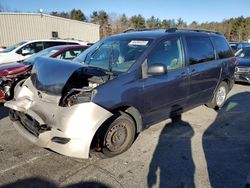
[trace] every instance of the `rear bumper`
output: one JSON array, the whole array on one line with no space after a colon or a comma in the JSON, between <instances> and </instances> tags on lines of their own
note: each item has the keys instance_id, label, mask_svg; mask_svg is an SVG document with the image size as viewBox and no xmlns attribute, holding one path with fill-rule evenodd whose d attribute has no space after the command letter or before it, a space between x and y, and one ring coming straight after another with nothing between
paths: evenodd
<instances>
[{"instance_id":1,"label":"rear bumper","mask_svg":"<svg viewBox=\"0 0 250 188\"><path fill-rule=\"evenodd\" d=\"M78 104L71 107L61 107L52 102L40 99L39 97L34 94L38 92L31 84L29 78L22 87L19 83L16 87L14 99L5 103L5 106L11 109L13 113L11 119L15 128L25 137L33 143L39 146L50 149L61 154L73 157L82 158L89 158L89 152L91 143L94 136L99 127L113 114L99 106L91 102L87 103ZM24 116L27 118L22 118Z\"/></svg>"}]
</instances>

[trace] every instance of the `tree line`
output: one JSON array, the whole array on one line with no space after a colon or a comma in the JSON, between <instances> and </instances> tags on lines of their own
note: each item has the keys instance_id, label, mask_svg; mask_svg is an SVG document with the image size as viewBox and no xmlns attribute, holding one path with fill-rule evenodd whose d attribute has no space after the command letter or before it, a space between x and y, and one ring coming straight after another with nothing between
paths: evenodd
<instances>
[{"instance_id":1,"label":"tree line","mask_svg":"<svg viewBox=\"0 0 250 188\"><path fill-rule=\"evenodd\" d=\"M185 28L194 28L213 30L220 32L226 36L229 41L245 41L250 39L250 17L243 17L243 16L235 18L226 19L220 22L211 22L199 23L195 21L189 24L181 18L177 19L160 19L154 16L152 16L146 19L140 14L129 17L125 14L119 15L115 13L110 13L110 14L103 10L99 11L93 11L88 17L79 9L73 9L68 12L60 12L54 11L48 14L55 16L76 20L86 22L94 23L100 25L100 37L102 38L114 34L120 33L126 30L131 29L137 29L135 30L144 29L158 28L167 29L172 27ZM4 11L4 7L0 5L0 12Z\"/></svg>"},{"instance_id":2,"label":"tree line","mask_svg":"<svg viewBox=\"0 0 250 188\"><path fill-rule=\"evenodd\" d=\"M140 14L129 17L124 14L118 15L115 13L111 13L109 14L103 10L99 11L93 11L88 18L80 9L74 9L69 12L52 12L49 14L56 16L87 22L98 24L100 25L100 37L102 38L114 34L120 33L126 30L130 29L134 29L159 28L167 29L172 27L185 28L197 28L201 29L214 30L220 32L226 36L229 41L244 41L250 39L250 17L243 17L243 16L235 18L226 19L221 22L211 22L199 23L194 21L188 25L182 18L176 19L164 19L162 20L154 16L147 19Z\"/></svg>"}]
</instances>

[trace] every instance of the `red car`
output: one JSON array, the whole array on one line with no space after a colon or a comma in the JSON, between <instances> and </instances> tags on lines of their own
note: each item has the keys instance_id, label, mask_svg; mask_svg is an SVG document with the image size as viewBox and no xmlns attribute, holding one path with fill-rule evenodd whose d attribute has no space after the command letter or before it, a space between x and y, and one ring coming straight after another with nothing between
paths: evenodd
<instances>
[{"instance_id":1,"label":"red car","mask_svg":"<svg viewBox=\"0 0 250 188\"><path fill-rule=\"evenodd\" d=\"M30 76L30 73L34 63L35 63L37 58L42 57L48 57L67 60L71 60L75 58L77 56L83 51L88 48L88 46L76 45L64 45L60 46L56 46L49 48L46 49L32 56L23 62L19 63L16 62L3 64L0 65L0 102L4 102L13 98L14 88L17 82Z\"/></svg>"}]
</instances>

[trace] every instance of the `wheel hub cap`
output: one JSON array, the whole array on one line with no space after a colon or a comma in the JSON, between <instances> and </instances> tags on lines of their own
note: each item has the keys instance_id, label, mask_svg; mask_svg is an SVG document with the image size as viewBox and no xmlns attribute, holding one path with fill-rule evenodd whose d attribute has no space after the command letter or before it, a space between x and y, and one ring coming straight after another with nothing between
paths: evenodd
<instances>
[{"instance_id":1,"label":"wheel hub cap","mask_svg":"<svg viewBox=\"0 0 250 188\"><path fill-rule=\"evenodd\" d=\"M226 91L225 87L220 87L217 93L216 97L216 101L218 106L222 105L225 100L226 96Z\"/></svg>"}]
</instances>

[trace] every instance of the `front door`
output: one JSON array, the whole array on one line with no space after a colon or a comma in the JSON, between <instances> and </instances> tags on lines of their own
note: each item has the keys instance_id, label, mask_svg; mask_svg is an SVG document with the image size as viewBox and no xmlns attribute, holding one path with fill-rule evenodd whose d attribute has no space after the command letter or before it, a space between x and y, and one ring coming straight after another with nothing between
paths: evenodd
<instances>
[{"instance_id":1,"label":"front door","mask_svg":"<svg viewBox=\"0 0 250 188\"><path fill-rule=\"evenodd\" d=\"M148 67L154 64L162 64L167 68L167 73L163 75L155 76L149 75L145 78L143 83L144 109L144 121L146 125L152 124L165 119L169 117L173 111L184 109L186 104L186 99L188 91L188 71L185 66L183 46L182 41L180 37L171 37L160 42L149 55L147 58L147 63Z\"/></svg>"}]
</instances>

